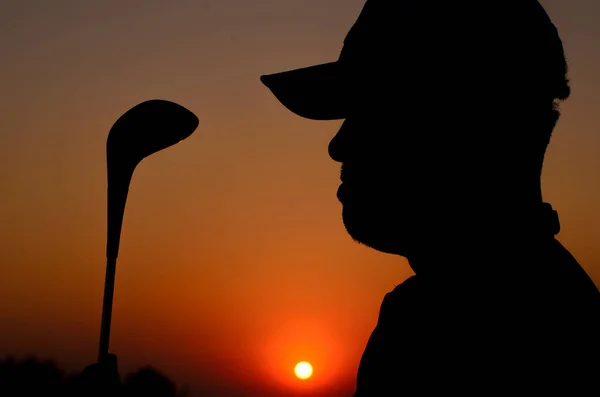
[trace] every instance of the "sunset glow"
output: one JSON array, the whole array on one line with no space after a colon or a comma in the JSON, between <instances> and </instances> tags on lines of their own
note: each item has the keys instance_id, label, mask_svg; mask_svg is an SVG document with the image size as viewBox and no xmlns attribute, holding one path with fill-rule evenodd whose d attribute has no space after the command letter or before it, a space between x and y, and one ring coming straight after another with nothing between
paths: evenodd
<instances>
[{"instance_id":1,"label":"sunset glow","mask_svg":"<svg viewBox=\"0 0 600 397\"><path fill-rule=\"evenodd\" d=\"M306 362L299 362L296 366L294 370L295 373L298 378L303 380L307 379L311 377L313 372L313 369L310 363Z\"/></svg>"}]
</instances>

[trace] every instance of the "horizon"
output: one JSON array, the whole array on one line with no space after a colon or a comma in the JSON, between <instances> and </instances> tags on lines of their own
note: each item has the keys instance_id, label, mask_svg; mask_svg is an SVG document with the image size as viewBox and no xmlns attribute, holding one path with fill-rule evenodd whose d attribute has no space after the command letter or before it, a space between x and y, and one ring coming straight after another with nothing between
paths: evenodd
<instances>
[{"instance_id":1,"label":"horizon","mask_svg":"<svg viewBox=\"0 0 600 397\"><path fill-rule=\"evenodd\" d=\"M9 0L3 7L0 41L6 59L0 70L6 81L0 109L0 177L4 188L0 206L3 274L0 284L0 357L33 355L54 361L68 371L79 371L97 359L104 280L106 239L106 140L110 127L124 112L143 101L159 98L175 102L194 112L201 122L187 140L141 161L130 184L117 264L110 351L118 356L121 375L148 365L191 388L192 395L231 396L351 396L359 363L385 294L413 274L405 258L380 253L354 242L343 227L337 194L340 166L328 157L327 146L342 121L320 122L302 119L284 109L258 79L261 75L337 60L346 34L362 9L365 0L314 0L279 2L234 0L164 3L157 0L89 3L66 0L55 2ZM600 287L600 249L595 238L600 225L600 120L596 117L600 79L600 56L595 44L600 40L600 3L590 0L540 0L561 34L569 66L572 96L560 105L561 115L547 152L542 179L544 197L558 212L562 228L557 238L570 250L595 283ZM313 364L313 376L305 382L294 377L294 366L303 360Z\"/></svg>"}]
</instances>

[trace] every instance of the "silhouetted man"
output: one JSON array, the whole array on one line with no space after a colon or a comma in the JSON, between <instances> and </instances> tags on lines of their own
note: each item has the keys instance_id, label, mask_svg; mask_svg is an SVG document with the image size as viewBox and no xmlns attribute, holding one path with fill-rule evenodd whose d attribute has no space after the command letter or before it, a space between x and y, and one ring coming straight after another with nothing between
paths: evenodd
<instances>
[{"instance_id":1,"label":"silhouetted man","mask_svg":"<svg viewBox=\"0 0 600 397\"><path fill-rule=\"evenodd\" d=\"M368 0L345 40L339 59L335 62L264 76L260 79L289 110L305 118L320 120L346 119L329 146L330 157L343 164L338 198L343 205L343 222L353 239L380 251L406 257L415 274L384 297L377 324L359 363L356 396L437 395L455 393L475 395L598 395L600 293L583 269L554 236L559 232L558 216L549 204L543 202L540 179L545 152L559 115L557 102L570 96L565 57L557 30L537 0L467 1L414 1Z\"/></svg>"}]
</instances>

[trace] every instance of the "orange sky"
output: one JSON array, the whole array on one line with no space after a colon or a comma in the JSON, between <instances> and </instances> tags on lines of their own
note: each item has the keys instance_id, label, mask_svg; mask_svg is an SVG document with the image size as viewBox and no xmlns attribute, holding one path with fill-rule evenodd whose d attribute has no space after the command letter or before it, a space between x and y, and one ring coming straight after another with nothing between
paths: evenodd
<instances>
[{"instance_id":1,"label":"orange sky","mask_svg":"<svg viewBox=\"0 0 600 397\"><path fill-rule=\"evenodd\" d=\"M358 361L375 322L383 295L412 274L405 260L359 246L345 233L336 196L340 167L327 156L327 145L341 123L303 120L284 109L259 81L259 75L337 59L344 36L362 8L363 0L236 0L167 2L151 0L89 2L60 0L54 2L7 0L0 13L1 84L0 111L0 163L1 199L0 355L33 353L54 358L70 369L80 369L96 358L105 266L106 201L105 139L112 124L126 109L153 97L174 101L195 112L201 123L189 140L144 160L134 173L125 216L117 272L111 350L118 355L123 372L145 364L155 365L177 380L212 395L290 395L307 390L314 394L351 393ZM596 0L542 1L561 32L570 65L573 95L562 107L563 114L549 149L543 179L544 196L559 212L562 224L561 240L600 286L600 206L600 159L599 74L600 6ZM314 363L314 378L307 383L293 378L294 364L302 359Z\"/></svg>"}]
</instances>

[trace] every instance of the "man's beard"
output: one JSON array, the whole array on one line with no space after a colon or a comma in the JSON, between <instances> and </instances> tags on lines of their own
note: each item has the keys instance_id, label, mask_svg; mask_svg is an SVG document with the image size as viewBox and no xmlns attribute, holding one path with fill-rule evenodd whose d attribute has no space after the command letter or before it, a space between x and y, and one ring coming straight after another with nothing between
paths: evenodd
<instances>
[{"instance_id":1,"label":"man's beard","mask_svg":"<svg viewBox=\"0 0 600 397\"><path fill-rule=\"evenodd\" d=\"M360 207L352 204L344 204L342 212L342 219L345 227L350 236L357 242L374 249L385 253L401 255L405 256L409 237L405 231L408 225L403 223L396 214L390 211L383 211L381 206L361 204Z\"/></svg>"}]
</instances>

